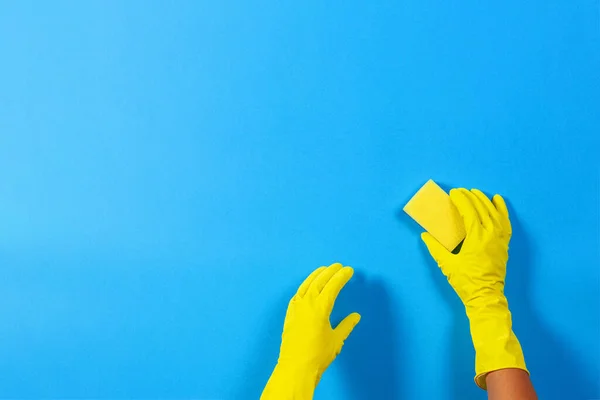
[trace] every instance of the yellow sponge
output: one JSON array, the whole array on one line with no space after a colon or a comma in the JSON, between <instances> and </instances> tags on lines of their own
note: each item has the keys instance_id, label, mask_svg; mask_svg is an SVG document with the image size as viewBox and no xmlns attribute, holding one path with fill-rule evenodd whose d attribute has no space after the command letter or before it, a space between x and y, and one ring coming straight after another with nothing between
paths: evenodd
<instances>
[{"instance_id":1,"label":"yellow sponge","mask_svg":"<svg viewBox=\"0 0 600 400\"><path fill-rule=\"evenodd\" d=\"M449 195L440 188L433 180L428 180L410 200L405 206L403 210L435 238L445 247L450 251L454 250L465 237L466 235L463 221L456 208L450 199Z\"/></svg>"}]
</instances>

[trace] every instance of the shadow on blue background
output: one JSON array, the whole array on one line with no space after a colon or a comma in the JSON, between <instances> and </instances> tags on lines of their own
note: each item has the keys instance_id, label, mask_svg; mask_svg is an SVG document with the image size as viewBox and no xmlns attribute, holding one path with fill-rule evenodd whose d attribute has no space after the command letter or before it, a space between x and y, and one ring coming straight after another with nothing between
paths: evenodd
<instances>
[{"instance_id":1,"label":"shadow on blue background","mask_svg":"<svg viewBox=\"0 0 600 400\"><path fill-rule=\"evenodd\" d=\"M383 281L375 279L370 280L360 273L356 273L351 282L345 287L336 303L337 309L345 313L349 309L357 309L361 314L361 321L348 339L337 361L342 370L344 383L348 386L349 400L386 399L401 399L400 393L403 383L402 379L403 375L400 366L402 350L398 348L398 343L402 341L397 325L400 316L395 313L388 288Z\"/></svg>"},{"instance_id":2,"label":"shadow on blue background","mask_svg":"<svg viewBox=\"0 0 600 400\"><path fill-rule=\"evenodd\" d=\"M505 292L509 301L513 319L513 328L521 343L537 394L540 399L570 399L577 400L592 399L599 389L599 383L591 378L576 356L546 327L534 311L529 293L531 272L534 264L531 246L528 237L510 203L507 199L513 231L510 247ZM452 304L453 318L450 343L451 347L448 369L449 387L452 393L451 398L457 400L486 399L486 393L474 385L474 352L471 341L468 321L462 304L424 245L419 246L424 258L430 267L431 278L447 303ZM401 209L396 216L418 237L422 231ZM448 185L441 184L445 191L451 190ZM536 375L536 371L544 371L544 376Z\"/></svg>"},{"instance_id":3,"label":"shadow on blue background","mask_svg":"<svg viewBox=\"0 0 600 400\"><path fill-rule=\"evenodd\" d=\"M600 389L599 379L594 380L582 365L581 361L575 356L575 352L569 349L540 319L535 311L530 297L532 268L535 263L533 250L527 234L519 220L518 215L507 200L513 230L507 271L506 288L505 292L510 303L513 316L513 324L514 330L521 343L534 385L540 399L594 399ZM542 370L544 375L539 374Z\"/></svg>"}]
</instances>

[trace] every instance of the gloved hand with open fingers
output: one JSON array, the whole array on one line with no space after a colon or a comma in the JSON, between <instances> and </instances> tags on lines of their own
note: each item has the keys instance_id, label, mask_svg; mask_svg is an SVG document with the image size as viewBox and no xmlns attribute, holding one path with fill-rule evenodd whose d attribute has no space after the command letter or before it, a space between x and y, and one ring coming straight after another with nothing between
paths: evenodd
<instances>
[{"instance_id":1,"label":"gloved hand with open fingers","mask_svg":"<svg viewBox=\"0 0 600 400\"><path fill-rule=\"evenodd\" d=\"M261 400L312 399L316 387L323 373L340 352L345 341L360 319L360 315L356 313L349 314L335 329L331 327L330 317L336 298L341 290L353 275L353 269L337 263L326 267L321 267L314 271L301 285L289 303L285 319L279 358L277 365L262 394Z\"/></svg>"},{"instance_id":2,"label":"gloved hand with open fingers","mask_svg":"<svg viewBox=\"0 0 600 400\"><path fill-rule=\"evenodd\" d=\"M491 202L486 195L478 190L452 189L449 196L465 222L466 237L458 254L451 253L438 242L428 233L423 233L422 238L436 262L465 306L467 315L470 321L471 334L476 353L476 374L475 381L480 388L486 389L485 377L487 373L504 368L517 368L527 371L521 346L512 330L512 320L504 290L509 243L512 233L507 207L502 197L496 194Z\"/></svg>"}]
</instances>

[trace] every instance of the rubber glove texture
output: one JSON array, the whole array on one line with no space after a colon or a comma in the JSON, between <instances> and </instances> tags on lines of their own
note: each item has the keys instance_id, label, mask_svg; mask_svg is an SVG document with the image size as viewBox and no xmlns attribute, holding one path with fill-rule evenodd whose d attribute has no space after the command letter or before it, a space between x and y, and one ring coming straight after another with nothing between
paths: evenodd
<instances>
[{"instance_id":1,"label":"rubber glove texture","mask_svg":"<svg viewBox=\"0 0 600 400\"><path fill-rule=\"evenodd\" d=\"M449 196L465 222L466 237L458 255L450 252L428 233L423 233L422 238L443 273L464 304L470 323L471 335L476 353L475 366L475 382L479 387L486 389L485 377L488 372L506 368L517 368L527 371L521 346L512 330L512 321L504 291L509 243L512 233L512 229L506 204L501 196L495 195L492 202L480 190L452 189Z\"/></svg>"},{"instance_id":2,"label":"rubber glove texture","mask_svg":"<svg viewBox=\"0 0 600 400\"><path fill-rule=\"evenodd\" d=\"M336 263L326 267L321 267L312 272L301 285L289 303L285 319L278 363L262 394L261 400L311 399L323 373L340 352L346 339L360 320L360 315L356 313L349 314L335 329L331 326L330 317L336 298L341 290L353 275L353 269Z\"/></svg>"}]
</instances>

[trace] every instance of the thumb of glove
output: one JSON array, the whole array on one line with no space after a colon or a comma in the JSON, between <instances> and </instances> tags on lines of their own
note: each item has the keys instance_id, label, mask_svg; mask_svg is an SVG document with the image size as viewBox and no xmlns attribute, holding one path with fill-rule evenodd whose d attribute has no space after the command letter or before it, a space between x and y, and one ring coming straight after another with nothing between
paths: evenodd
<instances>
[{"instance_id":1,"label":"thumb of glove","mask_svg":"<svg viewBox=\"0 0 600 400\"><path fill-rule=\"evenodd\" d=\"M422 239L429 251L434 260L440 265L442 260L449 254L448 250L435 239L432 235L427 232L423 232L421 236Z\"/></svg>"},{"instance_id":2,"label":"thumb of glove","mask_svg":"<svg viewBox=\"0 0 600 400\"><path fill-rule=\"evenodd\" d=\"M341 341L341 342L345 341L352 331L356 325L357 325L361 318L360 314L356 313L352 313L339 323L335 330L337 336Z\"/></svg>"}]
</instances>

